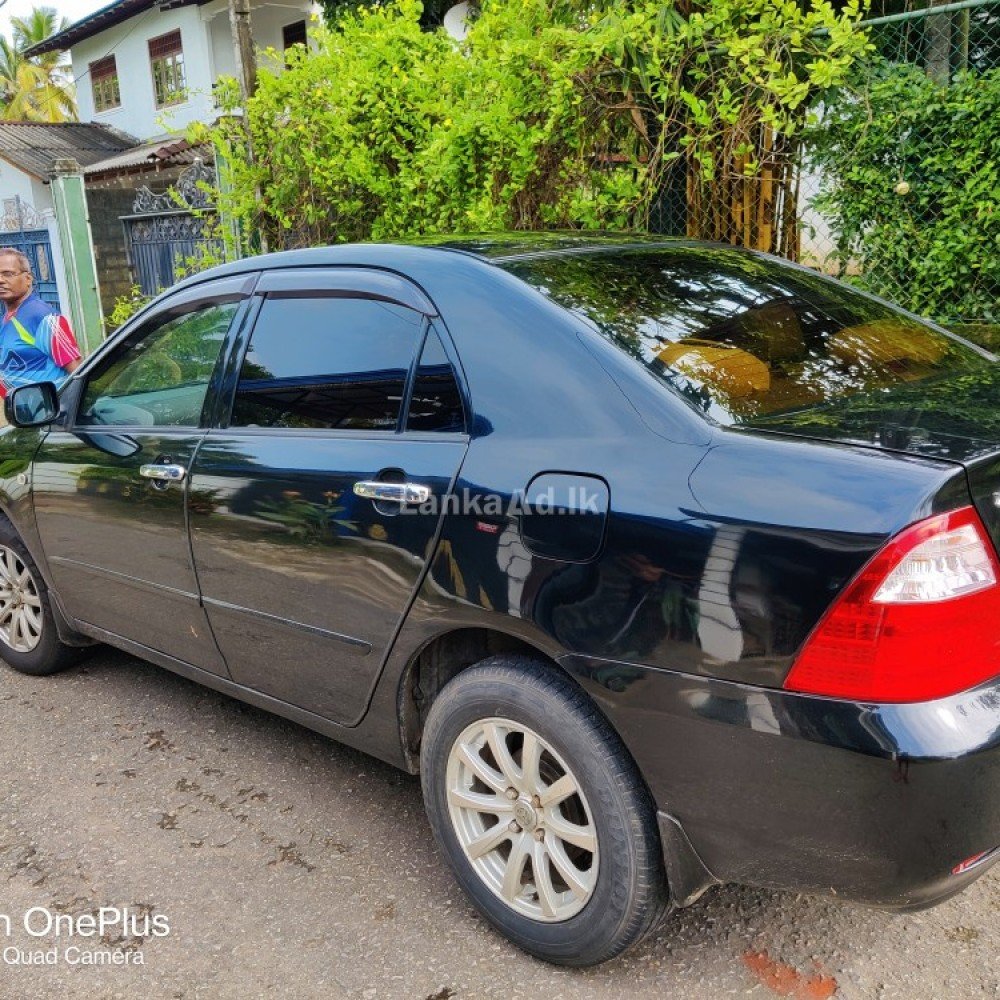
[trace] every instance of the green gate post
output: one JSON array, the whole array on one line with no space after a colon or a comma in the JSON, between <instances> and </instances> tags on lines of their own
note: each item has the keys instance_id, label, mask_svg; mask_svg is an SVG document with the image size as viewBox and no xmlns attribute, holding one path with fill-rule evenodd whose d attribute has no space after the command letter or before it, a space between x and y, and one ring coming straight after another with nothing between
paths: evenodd
<instances>
[{"instance_id":1,"label":"green gate post","mask_svg":"<svg viewBox=\"0 0 1000 1000\"><path fill-rule=\"evenodd\" d=\"M79 163L73 158L60 158L53 162L50 174L52 196L64 262L69 301L69 317L84 355L91 354L103 340L104 332L98 279L83 176Z\"/></svg>"}]
</instances>

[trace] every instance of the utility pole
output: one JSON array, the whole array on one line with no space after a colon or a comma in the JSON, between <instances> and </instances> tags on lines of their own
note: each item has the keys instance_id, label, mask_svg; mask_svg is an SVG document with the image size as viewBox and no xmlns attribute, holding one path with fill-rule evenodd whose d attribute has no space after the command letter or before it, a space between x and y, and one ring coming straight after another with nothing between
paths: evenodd
<instances>
[{"instance_id":1,"label":"utility pole","mask_svg":"<svg viewBox=\"0 0 1000 1000\"><path fill-rule=\"evenodd\" d=\"M255 93L257 86L257 73L256 56L253 42L250 19L250 0L229 0L229 10L235 56L242 95L244 102Z\"/></svg>"}]
</instances>

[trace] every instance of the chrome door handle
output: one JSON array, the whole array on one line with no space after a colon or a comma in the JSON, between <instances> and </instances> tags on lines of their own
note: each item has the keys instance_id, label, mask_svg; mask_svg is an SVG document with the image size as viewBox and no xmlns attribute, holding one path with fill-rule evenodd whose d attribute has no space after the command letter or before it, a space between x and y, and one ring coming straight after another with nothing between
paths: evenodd
<instances>
[{"instance_id":1,"label":"chrome door handle","mask_svg":"<svg viewBox=\"0 0 1000 1000\"><path fill-rule=\"evenodd\" d=\"M354 483L353 492L358 496L374 500L389 501L407 504L421 504L430 499L431 493L430 487L420 484L412 483L397 483L378 481L362 481Z\"/></svg>"},{"instance_id":2,"label":"chrome door handle","mask_svg":"<svg viewBox=\"0 0 1000 1000\"><path fill-rule=\"evenodd\" d=\"M165 483L182 481L187 473L186 467L176 464L142 464L139 469L140 475L146 478Z\"/></svg>"}]
</instances>

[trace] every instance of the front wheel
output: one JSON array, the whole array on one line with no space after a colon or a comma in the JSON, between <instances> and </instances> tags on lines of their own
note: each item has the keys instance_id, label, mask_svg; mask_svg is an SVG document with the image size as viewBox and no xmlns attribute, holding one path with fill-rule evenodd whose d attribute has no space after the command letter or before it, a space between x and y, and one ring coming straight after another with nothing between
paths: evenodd
<instances>
[{"instance_id":1,"label":"front wheel","mask_svg":"<svg viewBox=\"0 0 1000 1000\"><path fill-rule=\"evenodd\" d=\"M424 801L435 837L454 874L479 911L508 938L535 956L561 965L586 966L610 959L643 937L667 911L668 899L653 803L622 742L583 692L552 668L521 656L494 656L465 671L447 685L432 707L422 739L421 758Z\"/></svg>"},{"instance_id":2,"label":"front wheel","mask_svg":"<svg viewBox=\"0 0 1000 1000\"><path fill-rule=\"evenodd\" d=\"M81 650L63 644L59 638L46 585L32 557L9 523L0 517L0 658L21 673L38 676L55 673L78 659Z\"/></svg>"}]
</instances>

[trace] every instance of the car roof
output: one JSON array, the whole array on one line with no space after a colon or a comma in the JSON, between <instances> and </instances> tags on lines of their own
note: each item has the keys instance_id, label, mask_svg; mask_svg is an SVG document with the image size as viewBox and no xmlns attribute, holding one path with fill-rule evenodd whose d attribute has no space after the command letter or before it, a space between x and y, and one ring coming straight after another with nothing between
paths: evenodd
<instances>
[{"instance_id":1,"label":"car roof","mask_svg":"<svg viewBox=\"0 0 1000 1000\"><path fill-rule=\"evenodd\" d=\"M437 237L413 241L411 245L421 245L464 252L497 262L539 255L558 256L581 252L619 251L625 249L679 248L705 246L710 244L693 240L638 233L608 232L523 232Z\"/></svg>"},{"instance_id":2,"label":"car roof","mask_svg":"<svg viewBox=\"0 0 1000 1000\"><path fill-rule=\"evenodd\" d=\"M320 247L275 252L248 257L218 266L191 276L178 283L172 290L210 279L265 269L346 265L405 268L406 264L431 258L441 261L443 255L459 253L477 258L487 263L500 264L542 256L571 256L581 253L609 253L630 250L668 249L680 250L714 246L740 252L730 245L636 233L518 232L471 235L426 237L394 242L338 244Z\"/></svg>"}]
</instances>

